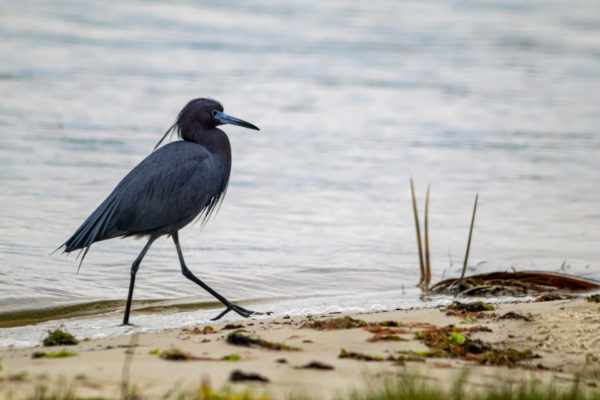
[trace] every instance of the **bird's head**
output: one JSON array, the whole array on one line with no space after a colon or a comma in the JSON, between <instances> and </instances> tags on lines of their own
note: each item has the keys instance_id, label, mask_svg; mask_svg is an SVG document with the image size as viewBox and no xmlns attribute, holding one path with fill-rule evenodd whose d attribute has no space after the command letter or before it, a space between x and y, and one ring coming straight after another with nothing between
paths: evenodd
<instances>
[{"instance_id":1,"label":"bird's head","mask_svg":"<svg viewBox=\"0 0 600 400\"><path fill-rule=\"evenodd\" d=\"M189 137L193 137L203 131L210 130L220 125L229 124L235 125L254 130L260 130L257 126L237 118L224 113L224 109L221 103L215 100L207 98L199 98L190 101L180 112L175 123L165 134L155 147L155 150L170 132L176 131L180 137L184 138Z\"/></svg>"}]
</instances>

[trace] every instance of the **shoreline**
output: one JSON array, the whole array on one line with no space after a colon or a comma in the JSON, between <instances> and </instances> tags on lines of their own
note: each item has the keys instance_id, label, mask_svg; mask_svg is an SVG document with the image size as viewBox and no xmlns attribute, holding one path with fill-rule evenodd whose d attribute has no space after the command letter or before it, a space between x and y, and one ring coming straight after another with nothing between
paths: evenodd
<instances>
[{"instance_id":1,"label":"shoreline","mask_svg":"<svg viewBox=\"0 0 600 400\"><path fill-rule=\"evenodd\" d=\"M346 393L351 389L363 390L372 383L406 372L414 373L443 386L448 386L464 368L468 368L467 387L479 387L506 379L516 382L527 379L564 384L572 383L577 375L583 384L593 387L600 377L600 305L580 299L544 302L495 303L493 311L450 315L442 308L354 313L332 312L322 315L251 319L199 325L194 327L85 340L74 346L21 348L1 347L0 352L2 367L0 374L0 398L21 398L33 395L36 385L43 384L50 389L68 383L75 386L77 395L86 396L119 397L124 371L128 370L129 382L137 386L142 396L159 397L171 390L197 387L203 380L215 388L231 385L241 391L249 383L231 383L230 378L234 370L257 374L268 379L268 383L250 383L251 390L278 398L296 394L329 398ZM417 334L431 326L439 328L450 325L460 328L466 338L500 348L512 348L522 351L529 350L537 357L517 362L513 367L484 365L477 361L446 357L418 357L414 355L434 353ZM379 324L379 328L353 327L346 329L316 329L307 326L316 321L344 321L345 317L371 324ZM279 350L252 345L248 347L228 343L228 337L232 333L286 346ZM67 358L31 358L34 351L58 352L63 350L78 354ZM370 341L374 336L374 329L396 329L395 339ZM185 361L171 361L160 357L175 348L193 358ZM369 362L359 357L339 358L342 352L371 356L375 359ZM381 328L383 321L392 321L401 328ZM521 317L502 317L511 312Z\"/></svg>"},{"instance_id":2,"label":"shoreline","mask_svg":"<svg viewBox=\"0 0 600 400\"><path fill-rule=\"evenodd\" d=\"M132 318L133 326L122 326L122 320L125 301L119 300L102 301L63 306L54 314L55 307L18 311L14 313L0 313L0 348L9 346L22 347L33 347L39 344L47 331L62 327L80 339L88 338L94 339L131 334L134 329L144 332L158 332L170 329L179 329L202 324L212 324L211 319L223 310L221 304L215 301L199 302L194 299L184 298L182 299L148 300L135 300L132 309ZM258 311L269 312L271 315L258 315L252 318L261 320L291 316L317 315L332 312L343 312L352 314L379 311L435 307L451 303L451 297L437 296L435 300L427 301L420 299L403 299L402 304L397 304L397 291L380 293L370 297L350 298L350 296L313 299L307 303L305 297L292 297L276 301L259 299L235 302L241 306ZM228 323L245 321L235 313L229 313L219 322ZM514 301L514 298L497 298L490 301Z\"/></svg>"}]
</instances>

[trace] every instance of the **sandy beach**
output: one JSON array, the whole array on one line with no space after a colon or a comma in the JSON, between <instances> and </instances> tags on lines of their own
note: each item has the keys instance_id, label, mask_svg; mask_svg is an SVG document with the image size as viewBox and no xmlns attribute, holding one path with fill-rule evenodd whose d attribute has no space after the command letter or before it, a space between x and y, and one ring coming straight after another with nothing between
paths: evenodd
<instances>
[{"instance_id":1,"label":"sandy beach","mask_svg":"<svg viewBox=\"0 0 600 400\"><path fill-rule=\"evenodd\" d=\"M228 384L236 391L248 387L255 393L282 399L290 395L305 395L329 398L356 390L365 390L380 380L409 372L448 388L463 369L468 368L467 388L506 381L515 382L532 379L559 384L573 383L576 373L585 385L595 387L600 379L600 305L583 299L540 302L495 304L493 310L463 313L442 308L355 314L349 315L341 313L271 319L248 319L235 324L216 323L193 328L80 341L78 345L68 346L1 349L0 398L20 398L31 396L40 384L50 389L70 384L79 396L119 398L124 377L140 395L157 397L197 388L203 381L216 389ZM468 353L454 357L435 352L427 335L450 325L451 341L457 350L469 344L478 344L494 351L511 348L529 356L522 360L498 366L491 365L477 354ZM47 357L62 350L77 354L69 357ZM168 360L182 352L188 360ZM46 352L46 357L32 358L34 352ZM244 375L253 375L255 380L243 380Z\"/></svg>"}]
</instances>

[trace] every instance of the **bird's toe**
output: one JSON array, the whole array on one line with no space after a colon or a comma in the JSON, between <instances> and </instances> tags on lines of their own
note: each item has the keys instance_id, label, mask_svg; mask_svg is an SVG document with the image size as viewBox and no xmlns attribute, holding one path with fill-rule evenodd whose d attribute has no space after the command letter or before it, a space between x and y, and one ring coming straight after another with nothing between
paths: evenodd
<instances>
[{"instance_id":1,"label":"bird's toe","mask_svg":"<svg viewBox=\"0 0 600 400\"><path fill-rule=\"evenodd\" d=\"M239 306L233 304L229 304L222 312L215 317L211 319L211 320L215 321L220 319L221 318L229 312L232 311L236 312L237 314L245 318L247 318L253 315L265 315L265 313L249 310ZM271 312L267 312L266 315L272 314L271 313Z\"/></svg>"}]
</instances>

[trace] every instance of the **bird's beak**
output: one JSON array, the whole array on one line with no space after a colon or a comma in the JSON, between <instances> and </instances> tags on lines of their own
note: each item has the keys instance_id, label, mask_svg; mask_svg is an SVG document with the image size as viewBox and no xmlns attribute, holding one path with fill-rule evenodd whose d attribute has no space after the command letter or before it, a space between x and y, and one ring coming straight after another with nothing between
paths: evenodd
<instances>
[{"instance_id":1,"label":"bird's beak","mask_svg":"<svg viewBox=\"0 0 600 400\"><path fill-rule=\"evenodd\" d=\"M258 127L252 124L224 113L216 110L213 113L213 117L222 124L230 124L239 126L250 129L256 130L260 130Z\"/></svg>"}]
</instances>

